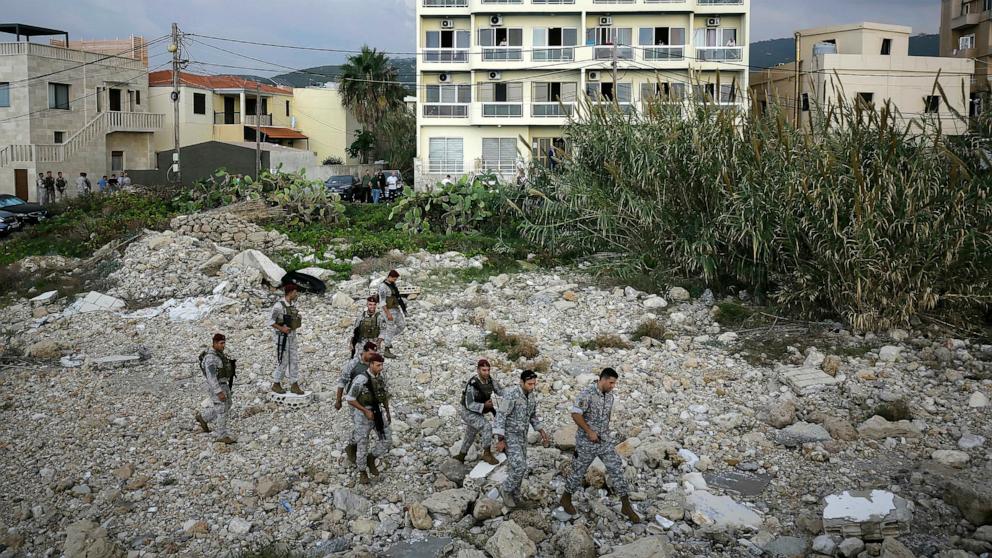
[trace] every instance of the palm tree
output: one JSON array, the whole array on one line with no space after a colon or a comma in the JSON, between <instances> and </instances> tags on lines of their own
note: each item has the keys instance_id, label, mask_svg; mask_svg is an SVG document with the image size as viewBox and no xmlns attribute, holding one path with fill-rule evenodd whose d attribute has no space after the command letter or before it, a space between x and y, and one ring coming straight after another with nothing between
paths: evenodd
<instances>
[{"instance_id":1,"label":"palm tree","mask_svg":"<svg viewBox=\"0 0 992 558\"><path fill-rule=\"evenodd\" d=\"M403 106L405 90L397 81L397 73L386 54L366 46L362 47L361 53L350 56L343 66L339 77L341 94L344 106L351 111L362 126L367 130L374 133L376 126L388 110Z\"/></svg>"}]
</instances>

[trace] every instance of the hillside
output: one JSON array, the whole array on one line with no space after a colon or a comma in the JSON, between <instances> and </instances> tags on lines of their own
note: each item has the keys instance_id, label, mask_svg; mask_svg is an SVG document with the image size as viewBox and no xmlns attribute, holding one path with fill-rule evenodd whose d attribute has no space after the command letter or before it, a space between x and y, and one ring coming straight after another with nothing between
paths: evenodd
<instances>
[{"instance_id":1,"label":"hillside","mask_svg":"<svg viewBox=\"0 0 992 558\"><path fill-rule=\"evenodd\" d=\"M301 70L277 75L268 78L250 75L239 76L265 83L295 87L305 87L311 85L319 85L329 81L336 81L341 72L341 65L322 65ZM408 82L413 82L416 78L415 59L411 58L392 59L397 71L399 81Z\"/></svg>"},{"instance_id":2,"label":"hillside","mask_svg":"<svg viewBox=\"0 0 992 558\"><path fill-rule=\"evenodd\" d=\"M791 62L794 58L794 42L792 38L780 38L763 41L755 42L750 45L750 57L752 69L771 67L782 63ZM933 34L923 34L910 37L910 56L939 56L939 35Z\"/></svg>"}]
</instances>

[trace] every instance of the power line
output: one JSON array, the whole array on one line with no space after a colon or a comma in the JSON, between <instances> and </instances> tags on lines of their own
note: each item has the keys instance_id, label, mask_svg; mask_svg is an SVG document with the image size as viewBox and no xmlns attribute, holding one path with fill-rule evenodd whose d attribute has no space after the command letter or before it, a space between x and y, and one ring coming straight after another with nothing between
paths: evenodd
<instances>
[{"instance_id":1,"label":"power line","mask_svg":"<svg viewBox=\"0 0 992 558\"><path fill-rule=\"evenodd\" d=\"M33 76L8 83L12 86L25 82L41 79L64 72L73 70L101 62L111 58L118 58L122 55L134 51L138 49L147 47L168 38L168 34L143 44L118 53L106 55L92 61L65 68L36 76ZM67 44L66 50L74 50L69 48Z\"/></svg>"}]
</instances>

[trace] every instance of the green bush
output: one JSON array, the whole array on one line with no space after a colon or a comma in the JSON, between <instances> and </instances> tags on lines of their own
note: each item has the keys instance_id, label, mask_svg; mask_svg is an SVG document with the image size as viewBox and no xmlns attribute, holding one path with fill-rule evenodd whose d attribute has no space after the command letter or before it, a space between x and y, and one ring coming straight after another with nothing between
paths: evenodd
<instances>
[{"instance_id":1,"label":"green bush","mask_svg":"<svg viewBox=\"0 0 992 558\"><path fill-rule=\"evenodd\" d=\"M644 115L626 115L610 106L582 106L589 117L569 125L564 134L570 149L556 172L538 171L531 182L540 202L525 208L524 236L558 256L599 254L602 268L623 277L648 277L658 286L699 278L718 290L736 284L804 315L837 315L858 330L883 329L908 323L910 317L942 305L988 303L992 286L992 177L987 170L987 149L974 149L974 142L948 141L932 122L918 121L910 133L887 105L876 111L841 104L826 112L815 113L811 124L798 131L774 107L764 116L748 116L706 105L651 105Z\"/></svg>"},{"instance_id":2,"label":"green bush","mask_svg":"<svg viewBox=\"0 0 992 558\"><path fill-rule=\"evenodd\" d=\"M497 207L503 203L502 193L491 177L480 176L475 178L463 177L457 182L445 185L439 185L434 189L424 192L416 192L406 188L404 195L395 205L390 215L390 219L399 218L396 228L411 232L464 232L481 230L493 216Z\"/></svg>"}]
</instances>

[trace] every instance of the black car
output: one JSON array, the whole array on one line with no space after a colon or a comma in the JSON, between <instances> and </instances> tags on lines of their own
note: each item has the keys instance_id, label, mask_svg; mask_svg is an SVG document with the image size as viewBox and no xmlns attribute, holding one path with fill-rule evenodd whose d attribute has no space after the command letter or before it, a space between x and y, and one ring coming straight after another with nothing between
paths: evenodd
<instances>
[{"instance_id":1,"label":"black car","mask_svg":"<svg viewBox=\"0 0 992 558\"><path fill-rule=\"evenodd\" d=\"M18 215L24 222L32 223L36 223L46 219L49 215L49 211L39 204L29 203L15 196L8 194L0 194L0 210Z\"/></svg>"},{"instance_id":2,"label":"black car","mask_svg":"<svg viewBox=\"0 0 992 558\"><path fill-rule=\"evenodd\" d=\"M21 218L18 214L0 210L0 236L4 236L12 232L19 230L23 227L23 222Z\"/></svg>"},{"instance_id":3,"label":"black car","mask_svg":"<svg viewBox=\"0 0 992 558\"><path fill-rule=\"evenodd\" d=\"M342 175L338 176L331 176L325 182L325 186L330 192L338 194L342 200L348 201L352 201L360 181L356 177L348 175Z\"/></svg>"}]
</instances>

